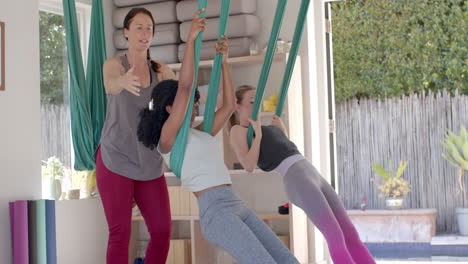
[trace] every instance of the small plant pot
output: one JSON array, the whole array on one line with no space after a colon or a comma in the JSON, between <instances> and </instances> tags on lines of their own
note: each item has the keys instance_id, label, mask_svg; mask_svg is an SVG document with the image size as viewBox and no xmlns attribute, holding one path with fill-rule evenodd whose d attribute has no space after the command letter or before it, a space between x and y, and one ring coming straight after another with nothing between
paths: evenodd
<instances>
[{"instance_id":1,"label":"small plant pot","mask_svg":"<svg viewBox=\"0 0 468 264\"><path fill-rule=\"evenodd\" d=\"M46 199L55 200L59 200L60 197L62 193L61 185L61 181L57 179L52 178L42 179L42 188L43 198Z\"/></svg>"},{"instance_id":2,"label":"small plant pot","mask_svg":"<svg viewBox=\"0 0 468 264\"><path fill-rule=\"evenodd\" d=\"M456 208L456 214L459 231L462 236L468 236L468 208Z\"/></svg>"},{"instance_id":3,"label":"small plant pot","mask_svg":"<svg viewBox=\"0 0 468 264\"><path fill-rule=\"evenodd\" d=\"M401 197L386 197L385 201L386 205L386 208L392 210L398 210L402 208L403 204L403 198Z\"/></svg>"}]
</instances>

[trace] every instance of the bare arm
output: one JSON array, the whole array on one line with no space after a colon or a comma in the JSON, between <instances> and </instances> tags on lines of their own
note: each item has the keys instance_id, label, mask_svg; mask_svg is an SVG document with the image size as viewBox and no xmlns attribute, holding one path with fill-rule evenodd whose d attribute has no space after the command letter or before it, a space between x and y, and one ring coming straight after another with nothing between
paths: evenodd
<instances>
[{"instance_id":1,"label":"bare arm","mask_svg":"<svg viewBox=\"0 0 468 264\"><path fill-rule=\"evenodd\" d=\"M125 89L134 95L139 96L140 88L141 85L138 77L133 74L133 67L126 72L119 58L115 57L106 60L103 66L103 75L105 90L107 94L120 94L121 91Z\"/></svg>"},{"instance_id":2,"label":"bare arm","mask_svg":"<svg viewBox=\"0 0 468 264\"><path fill-rule=\"evenodd\" d=\"M192 90L194 78L194 42L199 32L205 29L205 18L198 18L198 15L204 10L199 10L194 17L186 46L179 79L177 93L172 106L168 120L165 123L162 128L160 142L161 146L161 150L165 153L169 152L172 148L178 132L184 120Z\"/></svg>"},{"instance_id":3,"label":"bare arm","mask_svg":"<svg viewBox=\"0 0 468 264\"><path fill-rule=\"evenodd\" d=\"M256 137L252 140L252 144L250 149L248 148L247 139L247 129L239 125L232 127L230 135L230 142L231 146L234 150L239 161L246 171L250 173L253 172L257 165L260 152L260 145L262 136L261 131L261 125L259 120L255 122L251 121L251 123L254 127Z\"/></svg>"},{"instance_id":4,"label":"bare arm","mask_svg":"<svg viewBox=\"0 0 468 264\"><path fill-rule=\"evenodd\" d=\"M233 113L235 109L235 102L234 89L229 66L227 62L228 54L228 49L227 40L224 35L222 40L218 41L217 48L217 53L223 53L222 70L223 88L223 92L222 96L223 98L222 105L215 113L213 126L211 134L214 136L222 129L225 123L230 117Z\"/></svg>"},{"instance_id":5,"label":"bare arm","mask_svg":"<svg viewBox=\"0 0 468 264\"><path fill-rule=\"evenodd\" d=\"M276 115L274 115L272 120L271 125L275 126L281 129L286 136L287 138L288 136L287 131L285 126L281 118Z\"/></svg>"}]
</instances>

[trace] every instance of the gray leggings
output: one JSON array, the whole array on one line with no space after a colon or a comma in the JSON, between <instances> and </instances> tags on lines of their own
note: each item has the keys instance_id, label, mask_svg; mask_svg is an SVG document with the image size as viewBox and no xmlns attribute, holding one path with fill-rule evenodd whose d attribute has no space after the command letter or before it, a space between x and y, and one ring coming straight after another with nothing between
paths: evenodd
<instances>
[{"instance_id":1,"label":"gray leggings","mask_svg":"<svg viewBox=\"0 0 468 264\"><path fill-rule=\"evenodd\" d=\"M205 238L212 244L217 247L223 248L241 264L295 264L299 263L283 243L262 220L257 217L254 212L247 208L234 192L232 187L220 187L208 191L202 194L198 199L200 218L201 230Z\"/></svg>"},{"instance_id":2,"label":"gray leggings","mask_svg":"<svg viewBox=\"0 0 468 264\"><path fill-rule=\"evenodd\" d=\"M329 249L334 264L374 264L375 262L365 245L361 241L358 233L348 216L344 207L335 191L308 160L304 159L296 162L289 168L283 178L286 192L291 202L303 209L310 219L322 233L327 241Z\"/></svg>"}]
</instances>

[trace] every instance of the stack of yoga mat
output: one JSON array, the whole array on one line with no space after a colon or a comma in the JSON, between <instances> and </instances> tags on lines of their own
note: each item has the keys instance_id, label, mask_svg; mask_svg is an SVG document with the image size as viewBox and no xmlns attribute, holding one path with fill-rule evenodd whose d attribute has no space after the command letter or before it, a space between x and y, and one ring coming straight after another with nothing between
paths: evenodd
<instances>
[{"instance_id":1,"label":"stack of yoga mat","mask_svg":"<svg viewBox=\"0 0 468 264\"><path fill-rule=\"evenodd\" d=\"M10 217L13 260L13 264L57 264L56 241L55 206L55 200L36 200L34 201L17 201L9 203L10 211Z\"/></svg>"},{"instance_id":2,"label":"stack of yoga mat","mask_svg":"<svg viewBox=\"0 0 468 264\"><path fill-rule=\"evenodd\" d=\"M180 41L186 42L188 34L193 16L197 9L198 1L196 0L173 1L161 0L113 0L116 7L113 14L113 24L116 29L113 36L114 45L117 50L116 55L123 55L128 48L128 44L123 34L123 22L128 11L135 7L143 7L149 10L152 14L156 22L155 33L150 49L151 56L154 60L166 63L174 63L181 62L184 54L185 44ZM248 56L250 52L251 39L260 33L261 25L259 18L255 14L257 4L255 0L236 0L231 2L230 7L230 15L226 35L229 39L230 48L229 53L230 57ZM203 36L203 42L200 54L200 60L206 60L213 59L215 54L214 48L216 43L219 21L221 0L209 0L206 9L207 26Z\"/></svg>"},{"instance_id":3,"label":"stack of yoga mat","mask_svg":"<svg viewBox=\"0 0 468 264\"><path fill-rule=\"evenodd\" d=\"M226 34L229 39L229 57L249 56L250 48L251 38L260 33L260 19L255 15L257 2L253 0L232 0L230 4L230 12ZM221 0L208 0L206 10L207 25L203 35L203 42L200 54L200 60L206 60L213 59L215 55L215 47L220 19L220 14ZM191 22L194 14L197 9L198 0L185 0L177 3L177 19L181 22L180 27L180 38L184 43L187 39L187 35L190 29ZM179 60L181 62L184 54L185 44L179 44L178 55Z\"/></svg>"},{"instance_id":4,"label":"stack of yoga mat","mask_svg":"<svg viewBox=\"0 0 468 264\"><path fill-rule=\"evenodd\" d=\"M149 10L152 14L156 24L155 27L155 36L151 44L150 51L152 59L166 63L173 63L178 62L178 58L177 54L180 41L179 34L179 24L176 15L176 7L177 1L157 0L113 0L116 7L113 14L113 24L116 29L113 35L114 46L118 49L116 54L121 55L125 53L128 48L128 44L123 34L123 24L125 17L130 10L135 7L143 7Z\"/></svg>"}]
</instances>

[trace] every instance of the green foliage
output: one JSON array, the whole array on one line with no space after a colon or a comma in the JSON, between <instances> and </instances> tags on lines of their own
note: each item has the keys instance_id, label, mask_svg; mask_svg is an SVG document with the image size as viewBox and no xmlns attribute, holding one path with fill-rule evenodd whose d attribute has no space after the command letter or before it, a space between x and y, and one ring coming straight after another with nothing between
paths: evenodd
<instances>
[{"instance_id":1,"label":"green foliage","mask_svg":"<svg viewBox=\"0 0 468 264\"><path fill-rule=\"evenodd\" d=\"M392 165L390 161L390 167L388 173L379 163L374 163L372 166L372 170L378 175L383 178L384 182L383 184L377 186L381 193L378 197L401 197L405 194L411 192L411 187L408 182L401 177L408 164L407 160L406 162L400 161L400 163L396 173L394 174Z\"/></svg>"},{"instance_id":2,"label":"green foliage","mask_svg":"<svg viewBox=\"0 0 468 264\"><path fill-rule=\"evenodd\" d=\"M66 54L66 50L64 20L63 16L40 11L40 28L40 64L41 78L40 82L41 92L41 104L61 104L64 100L64 86L68 87L67 73L68 69Z\"/></svg>"},{"instance_id":3,"label":"green foliage","mask_svg":"<svg viewBox=\"0 0 468 264\"><path fill-rule=\"evenodd\" d=\"M463 183L463 178L462 180L464 170L468 170L468 133L463 125L460 129L460 135L458 136L449 130L445 136L445 141L441 141L441 143L444 148L446 152L441 155L454 166L458 168L458 180L459 188L463 194L465 190Z\"/></svg>"},{"instance_id":4,"label":"green foliage","mask_svg":"<svg viewBox=\"0 0 468 264\"><path fill-rule=\"evenodd\" d=\"M64 175L64 167L62 163L57 157L53 156L54 157L50 157L47 161L43 161L44 164L45 162L45 166L42 166L42 178L49 178L56 179L60 180Z\"/></svg>"},{"instance_id":5,"label":"green foliage","mask_svg":"<svg viewBox=\"0 0 468 264\"><path fill-rule=\"evenodd\" d=\"M333 34L333 48L335 92L337 102L346 100L355 97L390 97L413 93L434 92L446 89L453 94L457 90L464 94L468 94L468 70L467 66L468 56L468 25L467 0L420 0L416 1L408 0L349 0L332 4Z\"/></svg>"},{"instance_id":6,"label":"green foliage","mask_svg":"<svg viewBox=\"0 0 468 264\"><path fill-rule=\"evenodd\" d=\"M445 137L445 141L440 142L444 148L446 152L441 155L453 165L458 168L465 169L463 170L468 170L468 133L463 125L460 129L460 135L458 136L452 132L448 131Z\"/></svg>"},{"instance_id":7,"label":"green foliage","mask_svg":"<svg viewBox=\"0 0 468 264\"><path fill-rule=\"evenodd\" d=\"M406 160L405 162L401 161L400 162L399 166L395 175L393 173L393 169L390 161L390 167L388 172L379 164L378 163L374 163L372 166L372 170L381 177L385 180L388 180L392 178L400 178L406 168L408 164L408 163Z\"/></svg>"},{"instance_id":8,"label":"green foliage","mask_svg":"<svg viewBox=\"0 0 468 264\"><path fill-rule=\"evenodd\" d=\"M373 171L380 176L385 180L389 180L387 179L391 178L391 175L388 173L386 171L380 164L375 163L374 165L373 163Z\"/></svg>"}]
</instances>

